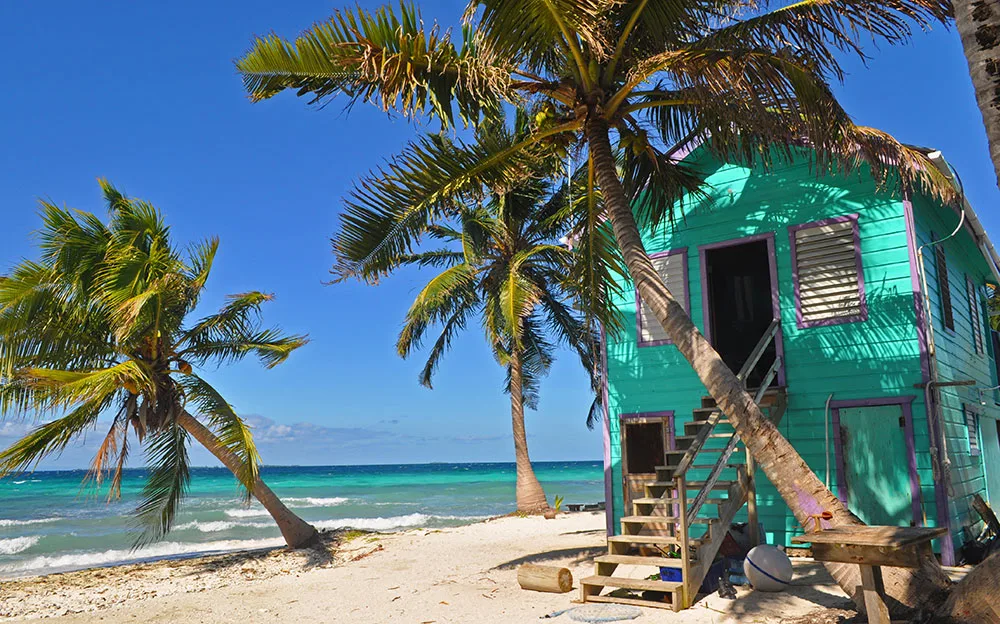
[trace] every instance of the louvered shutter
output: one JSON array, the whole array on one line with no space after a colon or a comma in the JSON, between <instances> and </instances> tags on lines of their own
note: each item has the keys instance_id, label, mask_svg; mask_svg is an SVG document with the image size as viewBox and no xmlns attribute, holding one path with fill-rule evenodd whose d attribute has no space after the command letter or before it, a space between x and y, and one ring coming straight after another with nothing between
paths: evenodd
<instances>
[{"instance_id":1,"label":"louvered shutter","mask_svg":"<svg viewBox=\"0 0 1000 624\"><path fill-rule=\"evenodd\" d=\"M971 327L973 334L973 341L974 349L976 354L983 354L984 350L984 346L982 332L981 309L975 287L971 279L966 275L967 293Z\"/></svg>"},{"instance_id":2,"label":"louvered shutter","mask_svg":"<svg viewBox=\"0 0 1000 624\"><path fill-rule=\"evenodd\" d=\"M855 243L856 220L848 220L807 226L795 230L794 239L798 302L801 315L801 324L806 325L827 321L842 321L859 320L865 315L861 284L859 251Z\"/></svg>"},{"instance_id":3,"label":"louvered shutter","mask_svg":"<svg viewBox=\"0 0 1000 624\"><path fill-rule=\"evenodd\" d=\"M941 307L942 319L945 328L952 330L955 329L953 310L946 256L943 248L940 244L935 247L935 257Z\"/></svg>"},{"instance_id":4,"label":"louvered shutter","mask_svg":"<svg viewBox=\"0 0 1000 624\"><path fill-rule=\"evenodd\" d=\"M689 311L686 269L686 252L677 252L651 258L651 262L669 290L680 303ZM639 299L639 338L640 344L663 344L671 342L648 306Z\"/></svg>"}]
</instances>

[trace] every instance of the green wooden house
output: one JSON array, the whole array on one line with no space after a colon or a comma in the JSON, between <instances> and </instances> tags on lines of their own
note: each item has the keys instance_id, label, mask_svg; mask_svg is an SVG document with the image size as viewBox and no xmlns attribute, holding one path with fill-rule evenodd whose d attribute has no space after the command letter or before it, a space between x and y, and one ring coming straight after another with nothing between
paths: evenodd
<instances>
[{"instance_id":1,"label":"green wooden house","mask_svg":"<svg viewBox=\"0 0 1000 624\"><path fill-rule=\"evenodd\" d=\"M644 243L662 277L730 367L741 371L770 416L816 474L868 524L943 526L950 530L935 546L945 564L954 563L958 547L983 527L970 503L976 493L1000 508L1000 404L996 400L998 343L989 328L986 306L987 286L1000 283L997 255L970 205L947 207L926 196L905 197L880 189L866 173L817 176L807 157L766 170L717 161L706 148L695 146L679 157L707 174L708 196L678 202L676 223L644 230ZM601 593L604 588L661 592L663 606L688 607L731 522L756 518L768 543L786 545L803 531L765 476L753 467L697 377L638 299L631 283L623 283L618 305L629 329L606 340L607 392L604 445L609 554L597 559L597 574L583 581L584 601L619 600ZM621 566L644 565L681 567L684 579L668 582L641 580ZM933 163L959 185L939 152L927 152Z\"/></svg>"}]
</instances>

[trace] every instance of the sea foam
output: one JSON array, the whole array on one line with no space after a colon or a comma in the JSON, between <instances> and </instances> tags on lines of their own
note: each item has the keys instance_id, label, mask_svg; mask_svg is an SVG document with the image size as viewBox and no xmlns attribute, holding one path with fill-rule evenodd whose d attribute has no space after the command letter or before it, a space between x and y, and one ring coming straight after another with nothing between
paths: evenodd
<instances>
[{"instance_id":1,"label":"sea foam","mask_svg":"<svg viewBox=\"0 0 1000 624\"><path fill-rule=\"evenodd\" d=\"M0 539L0 555L13 555L24 551L30 548L36 544L41 540L41 536L27 536L4 539Z\"/></svg>"},{"instance_id":2,"label":"sea foam","mask_svg":"<svg viewBox=\"0 0 1000 624\"><path fill-rule=\"evenodd\" d=\"M321 507L334 506L346 503L349 499L342 497L321 498L307 497L305 498L290 498L284 499L286 503L293 507Z\"/></svg>"},{"instance_id":3,"label":"sea foam","mask_svg":"<svg viewBox=\"0 0 1000 624\"><path fill-rule=\"evenodd\" d=\"M230 509L224 511L225 515L229 517L236 518L266 517L270 514L264 509Z\"/></svg>"},{"instance_id":4,"label":"sea foam","mask_svg":"<svg viewBox=\"0 0 1000 624\"><path fill-rule=\"evenodd\" d=\"M52 518L34 519L24 520L4 519L0 519L0 527L10 527L32 525L56 522L63 518L54 517Z\"/></svg>"},{"instance_id":5,"label":"sea foam","mask_svg":"<svg viewBox=\"0 0 1000 624\"><path fill-rule=\"evenodd\" d=\"M176 526L175 530L197 530L204 533L219 532L237 528L265 528L275 526L271 523L251 522L221 521L211 521L207 522L195 521Z\"/></svg>"},{"instance_id":6,"label":"sea foam","mask_svg":"<svg viewBox=\"0 0 1000 624\"><path fill-rule=\"evenodd\" d=\"M334 529L349 528L373 530L377 531L417 527L426 525L433 520L459 520L471 522L483 519L487 516L459 516L431 515L419 513L390 517L332 519L313 523L318 529Z\"/></svg>"},{"instance_id":7,"label":"sea foam","mask_svg":"<svg viewBox=\"0 0 1000 624\"><path fill-rule=\"evenodd\" d=\"M97 552L80 552L49 556L38 556L8 565L0 565L0 577L73 570L112 564L116 564L179 556L255 549L281 546L285 542L280 538L251 540L227 540L199 543L182 543L170 542L155 544L136 551L124 550L108 550Z\"/></svg>"}]
</instances>

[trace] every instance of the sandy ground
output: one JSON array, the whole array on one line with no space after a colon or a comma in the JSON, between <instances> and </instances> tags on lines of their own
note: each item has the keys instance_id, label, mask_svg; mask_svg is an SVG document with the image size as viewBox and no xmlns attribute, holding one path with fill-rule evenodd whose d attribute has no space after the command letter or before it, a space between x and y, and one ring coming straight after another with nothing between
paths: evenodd
<instances>
[{"instance_id":1,"label":"sandy ground","mask_svg":"<svg viewBox=\"0 0 1000 624\"><path fill-rule=\"evenodd\" d=\"M114 622L257 623L363 622L368 623L394 622L419 624L536 622L571 623L570 613L540 621L541 616L577 607L578 584L569 595L522 591L516 583L516 568L525 561L570 567L575 580L594 573L591 558L606 551L603 513L574 513L551 520L509 517L446 530L413 530L402 533L328 537L328 548L320 552L278 550L100 569L0 583L0 622L45 617L68 623ZM738 600L723 600L716 594L702 598L693 608L680 613L648 608L634 622L724 623L839 622L851 605L819 564L797 561L792 589L773 595L740 588Z\"/></svg>"}]
</instances>

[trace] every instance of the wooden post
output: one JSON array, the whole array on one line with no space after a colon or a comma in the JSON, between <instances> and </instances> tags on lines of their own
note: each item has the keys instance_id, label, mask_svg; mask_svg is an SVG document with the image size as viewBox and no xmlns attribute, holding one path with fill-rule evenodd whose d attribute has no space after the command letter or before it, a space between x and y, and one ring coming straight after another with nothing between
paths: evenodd
<instances>
[{"instance_id":1,"label":"wooden post","mask_svg":"<svg viewBox=\"0 0 1000 624\"><path fill-rule=\"evenodd\" d=\"M683 475L674 479L678 494L679 519L679 544L682 567L681 608L685 609L691 606L693 599L690 586L691 575L689 545L689 521L687 513L686 481Z\"/></svg>"},{"instance_id":2,"label":"wooden post","mask_svg":"<svg viewBox=\"0 0 1000 624\"><path fill-rule=\"evenodd\" d=\"M747 447L746 452L747 488L747 504L748 518L749 544L752 549L759 544L759 528L757 510L757 504L755 482L755 462L748 448Z\"/></svg>"},{"instance_id":3,"label":"wooden post","mask_svg":"<svg viewBox=\"0 0 1000 624\"><path fill-rule=\"evenodd\" d=\"M888 609L882 597L884 592L880 566L860 564L860 568L865 606L870 624L891 624Z\"/></svg>"}]
</instances>

